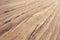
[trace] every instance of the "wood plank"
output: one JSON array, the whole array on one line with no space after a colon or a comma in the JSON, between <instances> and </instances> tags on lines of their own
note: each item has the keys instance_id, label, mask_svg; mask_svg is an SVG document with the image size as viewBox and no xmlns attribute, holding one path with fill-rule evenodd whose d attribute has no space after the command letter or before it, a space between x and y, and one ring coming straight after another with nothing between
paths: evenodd
<instances>
[{"instance_id":1,"label":"wood plank","mask_svg":"<svg viewBox=\"0 0 60 40\"><path fill-rule=\"evenodd\" d=\"M45 0L47 1L43 0L0 0L0 40L60 40L60 1L58 0Z\"/></svg>"}]
</instances>

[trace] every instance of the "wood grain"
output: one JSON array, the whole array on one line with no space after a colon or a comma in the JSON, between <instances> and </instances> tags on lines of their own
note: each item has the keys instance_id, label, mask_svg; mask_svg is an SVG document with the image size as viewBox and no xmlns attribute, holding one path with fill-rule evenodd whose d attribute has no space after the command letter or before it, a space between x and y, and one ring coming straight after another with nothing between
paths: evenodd
<instances>
[{"instance_id":1,"label":"wood grain","mask_svg":"<svg viewBox=\"0 0 60 40\"><path fill-rule=\"evenodd\" d=\"M0 0L0 40L60 40L60 0Z\"/></svg>"}]
</instances>

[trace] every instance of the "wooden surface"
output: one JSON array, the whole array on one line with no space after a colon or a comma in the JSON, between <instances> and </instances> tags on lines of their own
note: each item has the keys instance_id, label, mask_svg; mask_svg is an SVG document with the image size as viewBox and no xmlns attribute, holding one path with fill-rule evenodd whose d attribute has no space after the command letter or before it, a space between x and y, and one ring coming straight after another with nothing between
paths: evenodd
<instances>
[{"instance_id":1,"label":"wooden surface","mask_svg":"<svg viewBox=\"0 0 60 40\"><path fill-rule=\"evenodd\" d=\"M60 40L60 0L0 0L0 40Z\"/></svg>"}]
</instances>

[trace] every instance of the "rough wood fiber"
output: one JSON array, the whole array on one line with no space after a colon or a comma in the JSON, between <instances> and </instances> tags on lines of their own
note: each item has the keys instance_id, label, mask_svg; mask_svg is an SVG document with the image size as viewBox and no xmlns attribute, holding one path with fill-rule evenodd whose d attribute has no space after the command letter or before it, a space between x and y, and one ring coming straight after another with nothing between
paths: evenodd
<instances>
[{"instance_id":1,"label":"rough wood fiber","mask_svg":"<svg viewBox=\"0 0 60 40\"><path fill-rule=\"evenodd\" d=\"M60 0L0 0L0 40L60 40Z\"/></svg>"}]
</instances>

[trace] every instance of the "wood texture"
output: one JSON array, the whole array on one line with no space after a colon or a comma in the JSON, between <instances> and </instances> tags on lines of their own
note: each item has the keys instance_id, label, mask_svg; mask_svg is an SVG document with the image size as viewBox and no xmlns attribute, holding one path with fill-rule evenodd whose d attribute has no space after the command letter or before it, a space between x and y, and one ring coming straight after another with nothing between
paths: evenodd
<instances>
[{"instance_id":1,"label":"wood texture","mask_svg":"<svg viewBox=\"0 0 60 40\"><path fill-rule=\"evenodd\" d=\"M60 0L0 0L0 40L60 40Z\"/></svg>"}]
</instances>

